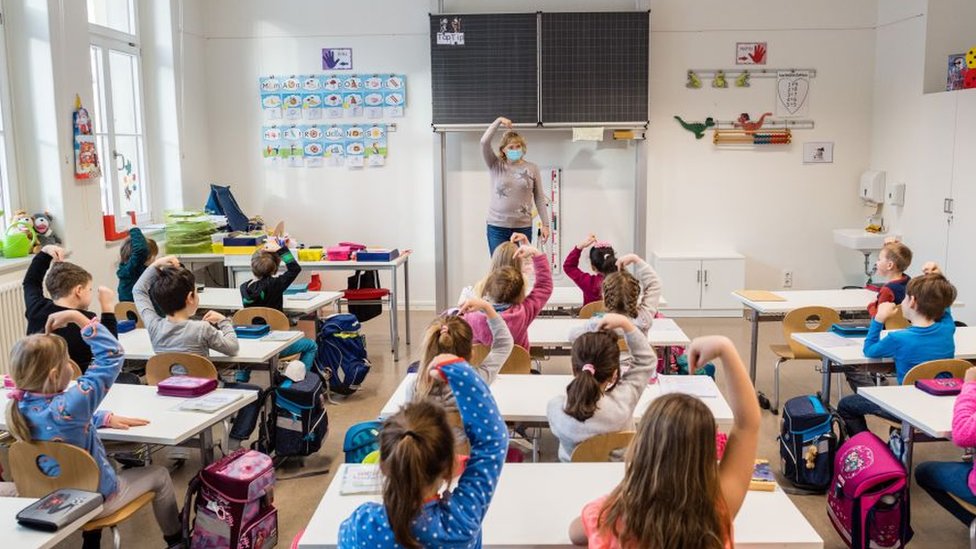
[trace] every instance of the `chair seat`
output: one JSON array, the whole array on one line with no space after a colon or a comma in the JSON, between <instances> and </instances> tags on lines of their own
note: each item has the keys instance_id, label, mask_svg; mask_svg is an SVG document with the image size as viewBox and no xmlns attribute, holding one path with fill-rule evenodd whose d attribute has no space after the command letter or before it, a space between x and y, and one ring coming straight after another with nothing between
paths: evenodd
<instances>
[{"instance_id":1,"label":"chair seat","mask_svg":"<svg viewBox=\"0 0 976 549\"><path fill-rule=\"evenodd\" d=\"M143 507L152 502L155 496L155 492L148 492L139 496L122 508L108 516L95 519L85 524L82 528L84 532L99 530L112 527L124 521Z\"/></svg>"},{"instance_id":2,"label":"chair seat","mask_svg":"<svg viewBox=\"0 0 976 549\"><path fill-rule=\"evenodd\" d=\"M353 301L361 301L378 300L388 296L390 292L390 289L380 288L376 289L368 288L362 289L349 289L342 291L346 300Z\"/></svg>"},{"instance_id":3,"label":"chair seat","mask_svg":"<svg viewBox=\"0 0 976 549\"><path fill-rule=\"evenodd\" d=\"M770 350L776 355L781 358L794 360L795 356L790 346L786 345L775 344L770 346Z\"/></svg>"}]
</instances>

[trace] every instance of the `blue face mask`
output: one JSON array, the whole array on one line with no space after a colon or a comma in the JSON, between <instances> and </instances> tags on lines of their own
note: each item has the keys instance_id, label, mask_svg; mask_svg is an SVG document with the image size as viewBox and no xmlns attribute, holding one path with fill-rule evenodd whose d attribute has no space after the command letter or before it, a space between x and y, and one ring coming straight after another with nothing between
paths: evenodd
<instances>
[{"instance_id":1,"label":"blue face mask","mask_svg":"<svg viewBox=\"0 0 976 549\"><path fill-rule=\"evenodd\" d=\"M519 150L514 150L510 149L505 151L506 158L510 161L515 162L521 159L523 155L523 151Z\"/></svg>"}]
</instances>

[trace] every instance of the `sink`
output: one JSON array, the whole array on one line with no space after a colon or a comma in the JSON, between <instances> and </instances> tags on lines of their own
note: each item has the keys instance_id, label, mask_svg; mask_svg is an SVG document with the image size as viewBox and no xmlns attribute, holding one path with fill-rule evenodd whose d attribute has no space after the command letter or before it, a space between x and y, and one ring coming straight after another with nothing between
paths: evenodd
<instances>
[{"instance_id":1,"label":"sink","mask_svg":"<svg viewBox=\"0 0 976 549\"><path fill-rule=\"evenodd\" d=\"M871 233L867 232L862 229L834 229L833 232L835 244L861 252L867 254L881 249L886 239L891 237L900 238L901 234L891 233Z\"/></svg>"}]
</instances>

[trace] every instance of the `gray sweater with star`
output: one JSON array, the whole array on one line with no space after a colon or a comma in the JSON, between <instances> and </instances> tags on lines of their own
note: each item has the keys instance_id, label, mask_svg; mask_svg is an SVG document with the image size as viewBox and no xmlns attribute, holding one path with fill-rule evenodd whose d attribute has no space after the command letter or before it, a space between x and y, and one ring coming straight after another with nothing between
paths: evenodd
<instances>
[{"instance_id":1,"label":"gray sweater with star","mask_svg":"<svg viewBox=\"0 0 976 549\"><path fill-rule=\"evenodd\" d=\"M489 169L491 181L491 191L487 221L489 225L507 228L517 228L532 227L532 207L534 203L543 225L549 227L549 219L546 199L542 181L538 166L530 162L523 160L514 163L499 157L492 144L493 137L499 126L497 119L487 130L481 139L482 154Z\"/></svg>"}]
</instances>

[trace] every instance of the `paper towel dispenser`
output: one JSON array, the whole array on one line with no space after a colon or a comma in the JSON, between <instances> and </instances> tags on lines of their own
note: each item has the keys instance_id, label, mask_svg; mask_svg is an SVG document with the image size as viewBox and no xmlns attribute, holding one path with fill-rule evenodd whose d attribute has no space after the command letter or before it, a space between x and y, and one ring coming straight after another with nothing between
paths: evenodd
<instances>
[{"instance_id":1,"label":"paper towel dispenser","mask_svg":"<svg viewBox=\"0 0 976 549\"><path fill-rule=\"evenodd\" d=\"M860 198L865 202L871 204L883 204L885 200L885 171L866 171L861 175L859 193Z\"/></svg>"}]
</instances>

